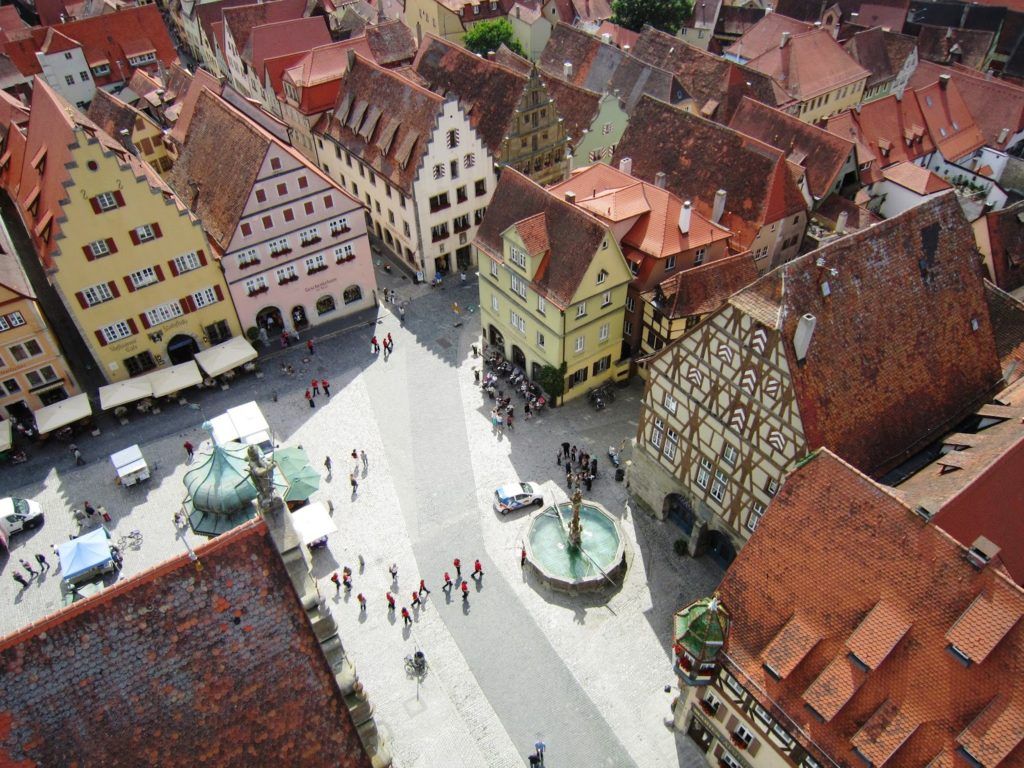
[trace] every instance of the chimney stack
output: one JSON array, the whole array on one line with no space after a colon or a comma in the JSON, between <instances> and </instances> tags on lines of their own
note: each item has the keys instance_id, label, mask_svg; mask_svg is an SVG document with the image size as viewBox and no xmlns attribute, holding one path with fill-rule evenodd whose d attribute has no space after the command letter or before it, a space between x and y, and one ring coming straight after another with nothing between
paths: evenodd
<instances>
[{"instance_id":1,"label":"chimney stack","mask_svg":"<svg viewBox=\"0 0 1024 768\"><path fill-rule=\"evenodd\" d=\"M816 317L812 314L808 313L803 315L800 319L794 334L793 343L796 356L798 362L802 362L805 360L816 324Z\"/></svg>"},{"instance_id":2,"label":"chimney stack","mask_svg":"<svg viewBox=\"0 0 1024 768\"><path fill-rule=\"evenodd\" d=\"M664 189L666 186L666 174L662 171L658 171L655 175L655 180L654 182L655 186Z\"/></svg>"},{"instance_id":3,"label":"chimney stack","mask_svg":"<svg viewBox=\"0 0 1024 768\"><path fill-rule=\"evenodd\" d=\"M781 38L779 46L780 48L784 48L788 44L790 37L790 33L785 31L781 33Z\"/></svg>"},{"instance_id":4,"label":"chimney stack","mask_svg":"<svg viewBox=\"0 0 1024 768\"><path fill-rule=\"evenodd\" d=\"M566 202L575 205L576 201L576 197L575 193L571 191L566 191L564 197Z\"/></svg>"},{"instance_id":5,"label":"chimney stack","mask_svg":"<svg viewBox=\"0 0 1024 768\"><path fill-rule=\"evenodd\" d=\"M573 76L573 64L567 61L563 63L563 76L568 79Z\"/></svg>"},{"instance_id":6,"label":"chimney stack","mask_svg":"<svg viewBox=\"0 0 1024 768\"><path fill-rule=\"evenodd\" d=\"M630 157L625 157L620 160L619 164L619 168L620 172L628 175L632 175L632 161Z\"/></svg>"},{"instance_id":7,"label":"chimney stack","mask_svg":"<svg viewBox=\"0 0 1024 768\"><path fill-rule=\"evenodd\" d=\"M846 226L848 221L848 213L845 211L841 211L838 216L835 229L835 233L840 234L844 234L846 230Z\"/></svg>"},{"instance_id":8,"label":"chimney stack","mask_svg":"<svg viewBox=\"0 0 1024 768\"><path fill-rule=\"evenodd\" d=\"M939 76L939 84L941 89L945 90L948 86L951 79L951 75L944 73Z\"/></svg>"},{"instance_id":9,"label":"chimney stack","mask_svg":"<svg viewBox=\"0 0 1024 768\"><path fill-rule=\"evenodd\" d=\"M628 54L631 50L631 46L629 44L625 44L621 47L623 51Z\"/></svg>"},{"instance_id":10,"label":"chimney stack","mask_svg":"<svg viewBox=\"0 0 1024 768\"><path fill-rule=\"evenodd\" d=\"M690 231L692 208L690 201L685 201L680 210L678 225L681 233L686 234Z\"/></svg>"},{"instance_id":11,"label":"chimney stack","mask_svg":"<svg viewBox=\"0 0 1024 768\"><path fill-rule=\"evenodd\" d=\"M612 43L611 42L611 34L609 33L602 33L601 38L603 43L608 44Z\"/></svg>"},{"instance_id":12,"label":"chimney stack","mask_svg":"<svg viewBox=\"0 0 1024 768\"><path fill-rule=\"evenodd\" d=\"M711 219L713 223L718 224L724 214L727 192L723 189L718 189L714 199Z\"/></svg>"}]
</instances>

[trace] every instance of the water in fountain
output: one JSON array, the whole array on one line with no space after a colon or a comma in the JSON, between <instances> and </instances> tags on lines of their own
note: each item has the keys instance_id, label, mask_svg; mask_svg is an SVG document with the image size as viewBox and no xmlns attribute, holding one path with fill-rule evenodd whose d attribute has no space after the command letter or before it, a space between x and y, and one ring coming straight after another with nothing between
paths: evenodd
<instances>
[{"instance_id":1,"label":"water in fountain","mask_svg":"<svg viewBox=\"0 0 1024 768\"><path fill-rule=\"evenodd\" d=\"M614 522L608 517L589 505L583 504L580 511L581 519L584 523L581 547L577 548L570 545L567 527L561 513L561 509L556 507L548 513L538 517L531 533L531 543L534 557L544 569L559 577L567 579L580 579L602 575L611 566L619 547L619 541Z\"/></svg>"}]
</instances>

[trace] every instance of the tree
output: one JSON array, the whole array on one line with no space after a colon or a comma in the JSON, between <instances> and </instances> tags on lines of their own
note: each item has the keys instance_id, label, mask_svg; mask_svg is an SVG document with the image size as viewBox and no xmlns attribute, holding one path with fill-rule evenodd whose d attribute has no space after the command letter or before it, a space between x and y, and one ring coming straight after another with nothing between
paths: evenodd
<instances>
[{"instance_id":1,"label":"tree","mask_svg":"<svg viewBox=\"0 0 1024 768\"><path fill-rule=\"evenodd\" d=\"M550 365L545 365L538 373L536 380L551 399L551 407L555 406L558 398L560 398L564 392L565 386L565 375L567 371L567 364L563 361L559 369L557 369Z\"/></svg>"},{"instance_id":2,"label":"tree","mask_svg":"<svg viewBox=\"0 0 1024 768\"><path fill-rule=\"evenodd\" d=\"M613 15L611 22L636 32L640 32L645 24L674 35L678 33L692 12L693 0L613 0L612 5Z\"/></svg>"},{"instance_id":3,"label":"tree","mask_svg":"<svg viewBox=\"0 0 1024 768\"><path fill-rule=\"evenodd\" d=\"M525 52L515 36L511 23L505 18L482 21L472 26L467 32L464 39L464 46L471 51L485 56L489 52L496 52L499 48L503 44L515 53L525 57Z\"/></svg>"}]
</instances>

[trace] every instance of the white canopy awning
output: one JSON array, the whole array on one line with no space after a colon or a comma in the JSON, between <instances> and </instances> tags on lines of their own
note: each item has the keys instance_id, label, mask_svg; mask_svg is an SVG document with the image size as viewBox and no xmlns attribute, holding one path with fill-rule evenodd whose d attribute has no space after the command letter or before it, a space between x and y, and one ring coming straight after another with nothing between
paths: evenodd
<instances>
[{"instance_id":1,"label":"white canopy awning","mask_svg":"<svg viewBox=\"0 0 1024 768\"><path fill-rule=\"evenodd\" d=\"M131 379L100 387L99 392L101 409L106 410L137 401L153 395L153 389L146 377Z\"/></svg>"},{"instance_id":2,"label":"white canopy awning","mask_svg":"<svg viewBox=\"0 0 1024 768\"><path fill-rule=\"evenodd\" d=\"M66 399L38 410L34 411L35 420L40 434L45 434L91 415L92 411L87 394L83 393Z\"/></svg>"},{"instance_id":3,"label":"white canopy awning","mask_svg":"<svg viewBox=\"0 0 1024 768\"><path fill-rule=\"evenodd\" d=\"M161 397L175 393L202 382L202 376L194 359L168 368L156 370L146 376L152 387L154 397Z\"/></svg>"},{"instance_id":4,"label":"white canopy awning","mask_svg":"<svg viewBox=\"0 0 1024 768\"><path fill-rule=\"evenodd\" d=\"M307 545L338 530L330 516L326 507L321 503L313 503L300 508L291 514L294 527L302 543Z\"/></svg>"},{"instance_id":5,"label":"white canopy awning","mask_svg":"<svg viewBox=\"0 0 1024 768\"><path fill-rule=\"evenodd\" d=\"M6 451L12 447L12 428L10 420L0 421L0 451Z\"/></svg>"},{"instance_id":6,"label":"white canopy awning","mask_svg":"<svg viewBox=\"0 0 1024 768\"><path fill-rule=\"evenodd\" d=\"M123 477L131 474L139 470L148 468L146 462L138 445L136 444L110 455L110 459L119 476Z\"/></svg>"},{"instance_id":7,"label":"white canopy awning","mask_svg":"<svg viewBox=\"0 0 1024 768\"><path fill-rule=\"evenodd\" d=\"M218 376L256 358L258 353L244 337L233 337L227 341L196 354L195 359L206 374L211 377Z\"/></svg>"}]
</instances>

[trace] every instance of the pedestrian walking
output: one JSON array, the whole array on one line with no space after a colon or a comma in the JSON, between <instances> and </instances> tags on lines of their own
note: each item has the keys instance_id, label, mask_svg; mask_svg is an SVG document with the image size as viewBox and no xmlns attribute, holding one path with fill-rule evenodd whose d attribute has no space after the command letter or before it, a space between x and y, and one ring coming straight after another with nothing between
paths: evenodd
<instances>
[{"instance_id":1,"label":"pedestrian walking","mask_svg":"<svg viewBox=\"0 0 1024 768\"><path fill-rule=\"evenodd\" d=\"M13 572L12 576L15 581L21 585L22 589L28 588L29 583L21 574L17 572Z\"/></svg>"},{"instance_id":2,"label":"pedestrian walking","mask_svg":"<svg viewBox=\"0 0 1024 768\"><path fill-rule=\"evenodd\" d=\"M412 603L411 603L414 607L418 607L421 603L420 604L419 594L417 591L413 591L412 594Z\"/></svg>"},{"instance_id":3,"label":"pedestrian walking","mask_svg":"<svg viewBox=\"0 0 1024 768\"><path fill-rule=\"evenodd\" d=\"M567 461L566 466L566 480L567 488L571 488L573 479L573 476L570 464Z\"/></svg>"},{"instance_id":4,"label":"pedestrian walking","mask_svg":"<svg viewBox=\"0 0 1024 768\"><path fill-rule=\"evenodd\" d=\"M574 444L571 449L571 453L570 454L572 463L576 463L577 457L577 452L576 447Z\"/></svg>"},{"instance_id":5,"label":"pedestrian walking","mask_svg":"<svg viewBox=\"0 0 1024 768\"><path fill-rule=\"evenodd\" d=\"M564 442L560 445L562 445L562 451L564 459L568 459L570 454L570 445L568 442Z\"/></svg>"},{"instance_id":6,"label":"pedestrian walking","mask_svg":"<svg viewBox=\"0 0 1024 768\"><path fill-rule=\"evenodd\" d=\"M309 389L305 390L305 397L309 404L310 408L315 408L315 401Z\"/></svg>"},{"instance_id":7,"label":"pedestrian walking","mask_svg":"<svg viewBox=\"0 0 1024 768\"><path fill-rule=\"evenodd\" d=\"M313 395L315 396L320 394L319 383L318 379L314 378L311 382L311 386L310 388Z\"/></svg>"},{"instance_id":8,"label":"pedestrian walking","mask_svg":"<svg viewBox=\"0 0 1024 768\"><path fill-rule=\"evenodd\" d=\"M373 354L379 354L380 346L376 335L374 335L371 340L371 350Z\"/></svg>"},{"instance_id":9,"label":"pedestrian walking","mask_svg":"<svg viewBox=\"0 0 1024 768\"><path fill-rule=\"evenodd\" d=\"M394 343L391 335L389 331L386 337L386 342L388 349L389 353L393 353L394 349Z\"/></svg>"},{"instance_id":10,"label":"pedestrian walking","mask_svg":"<svg viewBox=\"0 0 1024 768\"><path fill-rule=\"evenodd\" d=\"M366 600L365 596L360 592L357 596L357 600L359 604L360 608L360 612L366 612Z\"/></svg>"},{"instance_id":11,"label":"pedestrian walking","mask_svg":"<svg viewBox=\"0 0 1024 768\"><path fill-rule=\"evenodd\" d=\"M405 626L408 626L412 624L411 616L408 608L403 606L401 613Z\"/></svg>"},{"instance_id":12,"label":"pedestrian walking","mask_svg":"<svg viewBox=\"0 0 1024 768\"><path fill-rule=\"evenodd\" d=\"M546 747L545 743L541 740L535 743L535 754L539 761L539 765L542 766L544 765L544 754Z\"/></svg>"},{"instance_id":13,"label":"pedestrian walking","mask_svg":"<svg viewBox=\"0 0 1024 768\"><path fill-rule=\"evenodd\" d=\"M358 492L358 482L356 476L353 471L350 475L350 483L352 490L352 496L355 497Z\"/></svg>"},{"instance_id":14,"label":"pedestrian walking","mask_svg":"<svg viewBox=\"0 0 1024 768\"><path fill-rule=\"evenodd\" d=\"M325 396L330 397L330 388L328 380L322 378L320 384L322 389Z\"/></svg>"},{"instance_id":15,"label":"pedestrian walking","mask_svg":"<svg viewBox=\"0 0 1024 768\"><path fill-rule=\"evenodd\" d=\"M531 405L527 401L524 405L524 415L526 420L530 420L532 413Z\"/></svg>"},{"instance_id":16,"label":"pedestrian walking","mask_svg":"<svg viewBox=\"0 0 1024 768\"><path fill-rule=\"evenodd\" d=\"M405 309L404 305L399 307L399 312L400 326L404 326Z\"/></svg>"},{"instance_id":17,"label":"pedestrian walking","mask_svg":"<svg viewBox=\"0 0 1024 768\"><path fill-rule=\"evenodd\" d=\"M524 545L521 548L520 560L521 562L521 567L525 567L527 556L527 552Z\"/></svg>"},{"instance_id":18,"label":"pedestrian walking","mask_svg":"<svg viewBox=\"0 0 1024 768\"><path fill-rule=\"evenodd\" d=\"M590 474L596 477L598 470L598 462L596 458L591 458L590 463Z\"/></svg>"},{"instance_id":19,"label":"pedestrian walking","mask_svg":"<svg viewBox=\"0 0 1024 768\"><path fill-rule=\"evenodd\" d=\"M562 465L562 456L561 449L559 449L559 450L556 457L556 462L559 467L563 466Z\"/></svg>"},{"instance_id":20,"label":"pedestrian walking","mask_svg":"<svg viewBox=\"0 0 1024 768\"><path fill-rule=\"evenodd\" d=\"M308 339L306 343L307 349L310 355L315 355L315 350L314 343L312 339Z\"/></svg>"},{"instance_id":21,"label":"pedestrian walking","mask_svg":"<svg viewBox=\"0 0 1024 768\"><path fill-rule=\"evenodd\" d=\"M358 460L358 453L357 449L353 448L350 455L353 460Z\"/></svg>"},{"instance_id":22,"label":"pedestrian walking","mask_svg":"<svg viewBox=\"0 0 1024 768\"><path fill-rule=\"evenodd\" d=\"M280 338L280 344L282 349L289 347L289 337L287 331L282 331Z\"/></svg>"},{"instance_id":23,"label":"pedestrian walking","mask_svg":"<svg viewBox=\"0 0 1024 768\"><path fill-rule=\"evenodd\" d=\"M336 594L340 594L341 584L341 580L336 570L330 577L330 580L335 584L336 588Z\"/></svg>"},{"instance_id":24,"label":"pedestrian walking","mask_svg":"<svg viewBox=\"0 0 1024 768\"><path fill-rule=\"evenodd\" d=\"M386 592L386 596L388 607L388 612L394 612L396 605L395 600L392 594L388 591Z\"/></svg>"},{"instance_id":25,"label":"pedestrian walking","mask_svg":"<svg viewBox=\"0 0 1024 768\"><path fill-rule=\"evenodd\" d=\"M186 440L183 445L185 451L187 456L187 463L191 463L193 459L194 455L194 447L191 442Z\"/></svg>"},{"instance_id":26,"label":"pedestrian walking","mask_svg":"<svg viewBox=\"0 0 1024 768\"><path fill-rule=\"evenodd\" d=\"M43 571L44 570L49 570L49 564L44 555L37 553L35 555L35 559Z\"/></svg>"},{"instance_id":27,"label":"pedestrian walking","mask_svg":"<svg viewBox=\"0 0 1024 768\"><path fill-rule=\"evenodd\" d=\"M86 465L82 454L78 448L74 447L72 452L74 456L76 462L76 466Z\"/></svg>"},{"instance_id":28,"label":"pedestrian walking","mask_svg":"<svg viewBox=\"0 0 1024 768\"><path fill-rule=\"evenodd\" d=\"M360 457L364 471L368 471L368 457L365 450L360 450Z\"/></svg>"},{"instance_id":29,"label":"pedestrian walking","mask_svg":"<svg viewBox=\"0 0 1024 768\"><path fill-rule=\"evenodd\" d=\"M347 592L351 590L352 585L351 576L352 574L351 569L346 566L343 568L342 575L342 583L345 588Z\"/></svg>"},{"instance_id":30,"label":"pedestrian walking","mask_svg":"<svg viewBox=\"0 0 1024 768\"><path fill-rule=\"evenodd\" d=\"M468 601L469 592L468 583L463 581L461 586L462 594L462 598L464 602Z\"/></svg>"},{"instance_id":31,"label":"pedestrian walking","mask_svg":"<svg viewBox=\"0 0 1024 768\"><path fill-rule=\"evenodd\" d=\"M445 591L452 589L453 583L450 577L450 574L446 571L444 574L444 584L442 588L444 592Z\"/></svg>"},{"instance_id":32,"label":"pedestrian walking","mask_svg":"<svg viewBox=\"0 0 1024 768\"><path fill-rule=\"evenodd\" d=\"M474 565L473 577L475 578L483 576L483 572L480 560L476 558Z\"/></svg>"},{"instance_id":33,"label":"pedestrian walking","mask_svg":"<svg viewBox=\"0 0 1024 768\"><path fill-rule=\"evenodd\" d=\"M393 583L397 584L398 578L398 567L396 563L392 563L389 569L389 572L391 575Z\"/></svg>"},{"instance_id":34,"label":"pedestrian walking","mask_svg":"<svg viewBox=\"0 0 1024 768\"><path fill-rule=\"evenodd\" d=\"M36 570L32 568L31 564L25 559L20 559L19 561L21 565L30 575L31 578L37 575Z\"/></svg>"},{"instance_id":35,"label":"pedestrian walking","mask_svg":"<svg viewBox=\"0 0 1024 768\"><path fill-rule=\"evenodd\" d=\"M513 417L510 412L506 417L506 425L509 431L513 431Z\"/></svg>"},{"instance_id":36,"label":"pedestrian walking","mask_svg":"<svg viewBox=\"0 0 1024 768\"><path fill-rule=\"evenodd\" d=\"M83 505L85 512L90 518L96 514L96 510L87 499Z\"/></svg>"},{"instance_id":37,"label":"pedestrian walking","mask_svg":"<svg viewBox=\"0 0 1024 768\"><path fill-rule=\"evenodd\" d=\"M425 592L426 594L430 594L430 590L425 586L425 580L421 578L419 586L419 593L422 594Z\"/></svg>"},{"instance_id":38,"label":"pedestrian walking","mask_svg":"<svg viewBox=\"0 0 1024 768\"><path fill-rule=\"evenodd\" d=\"M461 578L461 562L459 558L455 558L453 561L453 565L457 572L456 578L459 579Z\"/></svg>"},{"instance_id":39,"label":"pedestrian walking","mask_svg":"<svg viewBox=\"0 0 1024 768\"><path fill-rule=\"evenodd\" d=\"M332 462L330 456L326 457L324 462L324 466L329 477L332 473Z\"/></svg>"}]
</instances>

